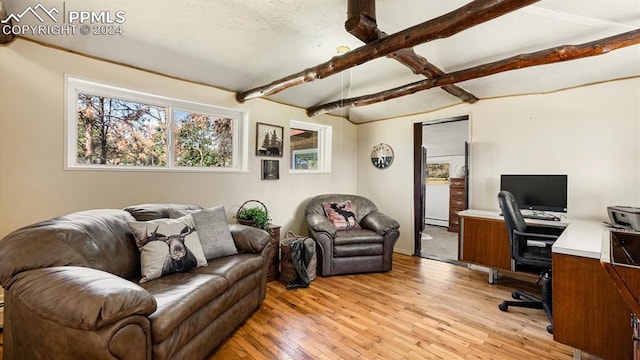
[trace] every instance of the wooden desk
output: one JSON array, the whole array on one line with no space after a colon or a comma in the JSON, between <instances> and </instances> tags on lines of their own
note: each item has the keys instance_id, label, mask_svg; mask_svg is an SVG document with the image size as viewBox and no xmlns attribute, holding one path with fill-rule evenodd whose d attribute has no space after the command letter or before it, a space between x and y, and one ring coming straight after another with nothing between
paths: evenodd
<instances>
[{"instance_id":1,"label":"wooden desk","mask_svg":"<svg viewBox=\"0 0 640 360\"><path fill-rule=\"evenodd\" d=\"M526 221L537 225L565 227L564 231L553 247L552 259L554 340L606 359L632 359L632 330L629 317L630 309L601 265L600 258L603 237L607 231L601 222L578 220L569 220L558 222L536 220ZM491 268L490 274L496 270L516 271L511 260L507 229L503 219L496 211L466 210L459 213L461 227L459 235L459 260Z\"/></svg>"}]
</instances>

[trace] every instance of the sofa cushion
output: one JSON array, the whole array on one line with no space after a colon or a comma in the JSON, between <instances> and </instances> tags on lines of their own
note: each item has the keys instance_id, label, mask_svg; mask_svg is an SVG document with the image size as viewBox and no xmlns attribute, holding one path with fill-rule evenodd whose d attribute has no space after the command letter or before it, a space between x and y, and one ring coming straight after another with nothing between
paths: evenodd
<instances>
[{"instance_id":1,"label":"sofa cushion","mask_svg":"<svg viewBox=\"0 0 640 360\"><path fill-rule=\"evenodd\" d=\"M197 274L191 272L187 273L176 273L141 284L155 299L157 306L157 310L149 316L151 322L153 343L157 344L163 341L187 318L225 292L229 287L229 281L223 277L207 274Z\"/></svg>"},{"instance_id":2,"label":"sofa cushion","mask_svg":"<svg viewBox=\"0 0 640 360\"><path fill-rule=\"evenodd\" d=\"M141 283L176 272L185 272L199 266L207 266L206 260L194 225L192 216L190 214L178 219L160 219L143 222L128 222L133 231L140 253L141 270L142 276Z\"/></svg>"},{"instance_id":3,"label":"sofa cushion","mask_svg":"<svg viewBox=\"0 0 640 360\"><path fill-rule=\"evenodd\" d=\"M357 219L350 200L347 200L343 202L326 202L322 204L326 215L336 228L337 229L360 229Z\"/></svg>"},{"instance_id":4,"label":"sofa cushion","mask_svg":"<svg viewBox=\"0 0 640 360\"><path fill-rule=\"evenodd\" d=\"M169 210L170 217L177 218L189 213L193 216L193 220L201 242L206 259L210 260L239 253L229 230L225 209L223 205L211 208L192 210L181 210L173 209Z\"/></svg>"},{"instance_id":5,"label":"sofa cushion","mask_svg":"<svg viewBox=\"0 0 640 360\"><path fill-rule=\"evenodd\" d=\"M231 285L251 273L259 270L264 264L264 260L261 255L253 254L237 254L239 255L216 259L209 261L208 266L196 269L192 272L198 273L218 275L223 277L228 280Z\"/></svg>"}]
</instances>

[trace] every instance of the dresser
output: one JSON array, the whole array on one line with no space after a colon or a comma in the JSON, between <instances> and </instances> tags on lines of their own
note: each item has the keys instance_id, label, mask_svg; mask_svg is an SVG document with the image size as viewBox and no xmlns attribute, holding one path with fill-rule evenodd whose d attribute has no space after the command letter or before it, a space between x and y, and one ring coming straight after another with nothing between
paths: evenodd
<instances>
[{"instance_id":1,"label":"dresser","mask_svg":"<svg viewBox=\"0 0 640 360\"><path fill-rule=\"evenodd\" d=\"M460 222L458 212L467 209L466 199L466 195L465 178L450 178L450 186L449 209L449 221L448 232L459 232Z\"/></svg>"}]
</instances>

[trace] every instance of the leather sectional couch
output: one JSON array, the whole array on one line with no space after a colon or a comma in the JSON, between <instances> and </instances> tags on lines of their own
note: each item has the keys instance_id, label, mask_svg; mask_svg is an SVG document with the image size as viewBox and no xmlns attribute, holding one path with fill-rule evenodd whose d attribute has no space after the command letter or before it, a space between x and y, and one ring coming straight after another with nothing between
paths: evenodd
<instances>
[{"instance_id":1,"label":"leather sectional couch","mask_svg":"<svg viewBox=\"0 0 640 360\"><path fill-rule=\"evenodd\" d=\"M5 290L4 359L204 359L246 319L258 308L265 298L267 266L274 251L267 233L258 229L237 224L228 226L239 254L209 260L207 265L184 272L175 273L142 283L137 282L141 279L140 253L128 223L168 217L170 209L182 211L200 209L196 205L178 204L146 204L121 210L109 209L83 211L39 222L14 231L0 241L0 284Z\"/></svg>"}]
</instances>

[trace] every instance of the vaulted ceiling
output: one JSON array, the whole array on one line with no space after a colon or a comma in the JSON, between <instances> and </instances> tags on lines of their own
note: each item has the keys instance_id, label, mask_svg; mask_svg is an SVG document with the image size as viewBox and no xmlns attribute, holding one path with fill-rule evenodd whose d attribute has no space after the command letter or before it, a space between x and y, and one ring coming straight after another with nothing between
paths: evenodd
<instances>
[{"instance_id":1,"label":"vaulted ceiling","mask_svg":"<svg viewBox=\"0 0 640 360\"><path fill-rule=\"evenodd\" d=\"M335 58L337 46L346 46L353 50L365 46L363 42L345 30L348 0L180 0L41 0L40 4L49 9L56 7L62 13L78 10L109 13L113 18L118 10L124 12L121 35L35 35L27 33L22 36L76 52L240 93L265 85ZM640 29L640 0L541 0L445 37L414 46L415 55L425 59L444 73L453 73L514 56L566 45L577 45ZM640 46L637 41L630 45L596 56L502 72L455 83L461 91L480 100L509 95L549 92L582 85L617 79L640 76ZM306 108L378 92L423 80L425 75L416 73L393 58L382 56L315 81L309 81L265 97L279 102ZM449 13L473 3L501 3L497 0L464 1L460 0L376 0L375 5L375 24L378 30L390 35ZM366 106L333 109L331 113L349 118L355 124L435 110L464 102L463 98L435 87L408 95ZM3 0L7 14L21 13L35 2L23 0ZM27 13L20 21L20 25L39 22Z\"/></svg>"}]
</instances>

